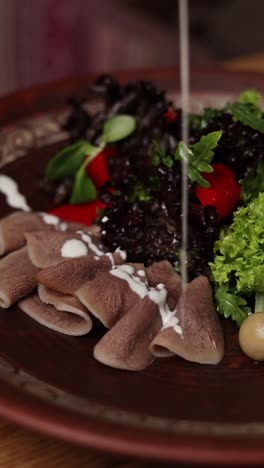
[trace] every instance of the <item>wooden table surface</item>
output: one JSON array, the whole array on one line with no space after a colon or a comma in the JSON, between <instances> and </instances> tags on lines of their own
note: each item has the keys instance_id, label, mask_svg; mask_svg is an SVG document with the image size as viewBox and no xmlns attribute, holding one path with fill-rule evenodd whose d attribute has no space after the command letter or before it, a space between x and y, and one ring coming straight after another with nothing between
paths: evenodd
<instances>
[{"instance_id":1,"label":"wooden table surface","mask_svg":"<svg viewBox=\"0 0 264 468\"><path fill-rule=\"evenodd\" d=\"M78 447L26 430L4 420L0 420L0 467L9 468L33 468L40 467L51 468L55 467L72 468L79 468L83 467L96 468L131 468L136 466L138 468L148 468L163 467L166 465L157 463L132 460L124 457L111 455L105 453ZM225 64L225 67L232 70L255 71L264 72L264 54L242 58Z\"/></svg>"}]
</instances>

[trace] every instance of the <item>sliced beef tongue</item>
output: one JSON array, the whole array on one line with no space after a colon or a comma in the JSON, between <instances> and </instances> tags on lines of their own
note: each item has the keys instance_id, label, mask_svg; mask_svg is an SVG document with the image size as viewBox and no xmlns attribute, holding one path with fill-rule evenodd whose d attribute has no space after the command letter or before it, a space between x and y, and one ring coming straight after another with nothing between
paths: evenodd
<instances>
[{"instance_id":1,"label":"sliced beef tongue","mask_svg":"<svg viewBox=\"0 0 264 468\"><path fill-rule=\"evenodd\" d=\"M37 285L36 276L38 268L33 265L29 258L27 248L25 247L9 254L0 261L0 307L7 308L33 292Z\"/></svg>"},{"instance_id":2,"label":"sliced beef tongue","mask_svg":"<svg viewBox=\"0 0 264 468\"><path fill-rule=\"evenodd\" d=\"M117 322L131 307L148 293L148 285L143 264L125 264L117 267L107 272L103 271L98 271L94 278L86 282L80 289L75 292L78 298L105 327L110 328L114 326Z\"/></svg>"},{"instance_id":3,"label":"sliced beef tongue","mask_svg":"<svg viewBox=\"0 0 264 468\"><path fill-rule=\"evenodd\" d=\"M86 316L87 310L80 302L77 298L71 295L61 293L53 290L42 285L38 285L38 294L40 299L43 303L53 305L57 309L65 312L69 312L81 315L84 313Z\"/></svg>"},{"instance_id":4,"label":"sliced beef tongue","mask_svg":"<svg viewBox=\"0 0 264 468\"><path fill-rule=\"evenodd\" d=\"M154 357L149 349L151 343L155 337L160 331L167 321L174 317L175 308L180 296L182 287L180 278L178 274L174 272L173 268L168 268L167 262L161 262L151 269L152 276L151 281L151 287L146 278L150 277L148 269L138 271L144 279L144 285L147 288L142 290L141 298L137 297L135 302L129 309L105 335L96 346L94 350L94 357L103 364L122 369L131 370L141 370L145 368L153 361ZM172 307L170 310L167 300L169 293ZM162 278L163 283L159 283ZM178 321L175 317L173 321Z\"/></svg>"},{"instance_id":5,"label":"sliced beef tongue","mask_svg":"<svg viewBox=\"0 0 264 468\"><path fill-rule=\"evenodd\" d=\"M38 282L48 287L65 294L73 294L85 284L89 280L94 279L97 272L100 271L109 271L112 267L113 263L117 265L123 264L126 257L125 252L117 251L111 255L107 254L99 257L84 257L65 260L49 267L45 268L38 273L37 278Z\"/></svg>"},{"instance_id":6,"label":"sliced beef tongue","mask_svg":"<svg viewBox=\"0 0 264 468\"><path fill-rule=\"evenodd\" d=\"M89 333L92 327L92 322L88 312L83 311L79 308L73 312L71 311L64 311L56 309L53 305L47 304L42 302L37 294L34 294L22 300L18 304L22 311L41 324L55 331L65 334L75 336L81 336Z\"/></svg>"},{"instance_id":7,"label":"sliced beef tongue","mask_svg":"<svg viewBox=\"0 0 264 468\"><path fill-rule=\"evenodd\" d=\"M54 229L53 225L45 223L41 216L36 213L24 212L16 212L0 220L0 256L5 254L21 248L26 244L26 240L24 236L26 232L38 231L39 230L48 231Z\"/></svg>"},{"instance_id":8,"label":"sliced beef tongue","mask_svg":"<svg viewBox=\"0 0 264 468\"><path fill-rule=\"evenodd\" d=\"M45 268L58 263L68 258L76 258L90 256L102 256L105 252L105 248L101 243L99 237L83 231L71 232L56 232L58 231L44 232L39 232L25 233L30 258L33 264L39 268Z\"/></svg>"},{"instance_id":9,"label":"sliced beef tongue","mask_svg":"<svg viewBox=\"0 0 264 468\"><path fill-rule=\"evenodd\" d=\"M159 284L164 284L166 288L167 292L167 296L166 300L170 310L174 310L181 294L182 288L182 282L181 278L175 271L171 263L166 260L154 263L146 269L146 274L148 282L150 287L155 287Z\"/></svg>"},{"instance_id":10,"label":"sliced beef tongue","mask_svg":"<svg viewBox=\"0 0 264 468\"><path fill-rule=\"evenodd\" d=\"M150 344L162 327L162 322L157 305L146 296L141 300L136 302L129 310L103 337L97 344L94 349L94 357L100 362L111 367L128 370L142 370L152 363L154 356L149 350Z\"/></svg>"},{"instance_id":11,"label":"sliced beef tongue","mask_svg":"<svg viewBox=\"0 0 264 468\"><path fill-rule=\"evenodd\" d=\"M178 303L175 317L179 320L175 326L175 321L168 321L164 328L159 332L150 345L150 351L157 357L164 357L173 355L177 355L189 361L206 364L216 364L223 358L224 352L224 344L223 333L219 319L214 306L212 291L209 281L206 277L200 276L188 284L184 290Z\"/></svg>"},{"instance_id":12,"label":"sliced beef tongue","mask_svg":"<svg viewBox=\"0 0 264 468\"><path fill-rule=\"evenodd\" d=\"M26 243L25 234L27 233L41 231L45 232L48 231L69 231L67 232L76 231L82 229L86 232L90 233L95 236L99 236L100 229L99 226L84 227L77 223L69 222L65 222L54 216L46 213L28 212L17 211L0 220L0 256L19 249L23 247Z\"/></svg>"}]
</instances>

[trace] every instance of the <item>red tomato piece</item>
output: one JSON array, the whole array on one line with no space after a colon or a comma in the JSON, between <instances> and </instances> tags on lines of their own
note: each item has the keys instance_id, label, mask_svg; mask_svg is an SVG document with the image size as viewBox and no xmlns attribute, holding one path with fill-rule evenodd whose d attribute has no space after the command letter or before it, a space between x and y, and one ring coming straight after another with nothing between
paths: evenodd
<instances>
[{"instance_id":1,"label":"red tomato piece","mask_svg":"<svg viewBox=\"0 0 264 468\"><path fill-rule=\"evenodd\" d=\"M237 181L233 172L228 166L220 163L212 164L214 171L211 173L202 173L203 178L207 180L210 184L210 187L206 188L202 187L196 187L195 194L203 206L210 205L215 207L220 218L223 218L232 212L235 206L238 202L240 198L240 186Z\"/></svg>"},{"instance_id":2,"label":"red tomato piece","mask_svg":"<svg viewBox=\"0 0 264 468\"><path fill-rule=\"evenodd\" d=\"M110 147L112 148L106 148L97 155L86 167L86 172L88 176L92 179L98 189L107 181L111 179L108 171L107 160L110 157L116 156L117 152L116 148Z\"/></svg>"},{"instance_id":3,"label":"red tomato piece","mask_svg":"<svg viewBox=\"0 0 264 468\"><path fill-rule=\"evenodd\" d=\"M105 205L102 201L98 200L97 201L80 204L73 205L69 204L65 204L57 207L49 211L49 213L54 215L65 221L70 221L83 224L88 226L94 223L94 222L98 216L98 210L105 208Z\"/></svg>"},{"instance_id":4,"label":"red tomato piece","mask_svg":"<svg viewBox=\"0 0 264 468\"><path fill-rule=\"evenodd\" d=\"M176 120L176 112L172 111L173 110L169 110L163 114L165 119L168 123L174 123Z\"/></svg>"}]
</instances>

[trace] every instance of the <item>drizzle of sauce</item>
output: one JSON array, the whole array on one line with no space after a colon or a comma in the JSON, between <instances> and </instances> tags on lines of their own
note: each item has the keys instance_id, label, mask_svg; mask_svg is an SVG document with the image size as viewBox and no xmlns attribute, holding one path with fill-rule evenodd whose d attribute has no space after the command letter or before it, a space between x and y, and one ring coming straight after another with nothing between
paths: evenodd
<instances>
[{"instance_id":1,"label":"drizzle of sauce","mask_svg":"<svg viewBox=\"0 0 264 468\"><path fill-rule=\"evenodd\" d=\"M77 231L77 234L79 234L84 242L88 245L89 249L95 253L96 255L100 257L100 256L105 255L105 252L104 252L97 247L92 240L91 236L88 234L82 231Z\"/></svg>"},{"instance_id":2,"label":"drizzle of sauce","mask_svg":"<svg viewBox=\"0 0 264 468\"><path fill-rule=\"evenodd\" d=\"M144 277L145 277L145 271L143 270L138 270L137 273L139 276Z\"/></svg>"},{"instance_id":3,"label":"drizzle of sauce","mask_svg":"<svg viewBox=\"0 0 264 468\"><path fill-rule=\"evenodd\" d=\"M115 266L115 263L114 258L111 252L109 252L104 255L108 256L111 262L112 268L116 267Z\"/></svg>"},{"instance_id":4,"label":"drizzle of sauce","mask_svg":"<svg viewBox=\"0 0 264 468\"><path fill-rule=\"evenodd\" d=\"M122 259L122 260L126 261L127 257L127 255L126 251L120 249L120 247L119 247L114 251L119 254Z\"/></svg>"},{"instance_id":5,"label":"drizzle of sauce","mask_svg":"<svg viewBox=\"0 0 264 468\"><path fill-rule=\"evenodd\" d=\"M147 295L149 291L147 285L138 277L134 275L135 271L134 267L130 265L122 265L115 268L110 271L110 274L126 281L128 284L131 290L134 292L142 299Z\"/></svg>"},{"instance_id":6,"label":"drizzle of sauce","mask_svg":"<svg viewBox=\"0 0 264 468\"><path fill-rule=\"evenodd\" d=\"M0 192L4 194L6 198L7 203L10 207L22 210L27 212L31 211L31 209L27 203L26 199L19 191L19 189L17 183L11 178L5 175L0 174Z\"/></svg>"},{"instance_id":7,"label":"drizzle of sauce","mask_svg":"<svg viewBox=\"0 0 264 468\"><path fill-rule=\"evenodd\" d=\"M88 249L84 242L80 240L76 239L72 239L65 241L61 249L61 253L62 257L69 258L76 258L80 257L85 256L88 254Z\"/></svg>"},{"instance_id":8,"label":"drizzle of sauce","mask_svg":"<svg viewBox=\"0 0 264 468\"><path fill-rule=\"evenodd\" d=\"M60 224L60 219L56 216L45 213L40 213L40 215L45 223L47 224L56 226Z\"/></svg>"},{"instance_id":9,"label":"drizzle of sauce","mask_svg":"<svg viewBox=\"0 0 264 468\"><path fill-rule=\"evenodd\" d=\"M185 145L184 148L184 157L181 164L182 170L182 185L181 189L182 199L181 207L182 221L182 236L180 258L181 275L183 283L183 287L185 287L188 281L187 266L188 232L188 153L187 148L189 141L189 119L188 114L189 110L190 92L189 60L189 35L188 0L179 0L179 21L180 43L180 81L182 116L181 120L182 130L182 139Z\"/></svg>"},{"instance_id":10,"label":"drizzle of sauce","mask_svg":"<svg viewBox=\"0 0 264 468\"><path fill-rule=\"evenodd\" d=\"M167 291L163 283L156 286L157 287L149 292L149 298L158 306L162 321L163 325L162 329L173 327L174 331L183 337L183 332L182 328L179 324L179 320L176 316L176 309L173 311L170 310L167 303Z\"/></svg>"}]
</instances>

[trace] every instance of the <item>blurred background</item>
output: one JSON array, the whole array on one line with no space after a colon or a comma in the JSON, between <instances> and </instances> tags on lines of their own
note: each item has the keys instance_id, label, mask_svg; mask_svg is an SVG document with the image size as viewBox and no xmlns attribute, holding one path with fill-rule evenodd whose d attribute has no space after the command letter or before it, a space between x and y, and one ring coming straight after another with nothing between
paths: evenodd
<instances>
[{"instance_id":1,"label":"blurred background","mask_svg":"<svg viewBox=\"0 0 264 468\"><path fill-rule=\"evenodd\" d=\"M178 65L178 0L0 0L0 95L29 85L83 74L93 71L109 71L132 68L169 67ZM231 61L241 67L241 56L250 69L252 57L258 58L264 71L263 54L263 31L264 1L256 0L190 0L191 61L193 66L208 66L222 63L227 64Z\"/></svg>"}]
</instances>

